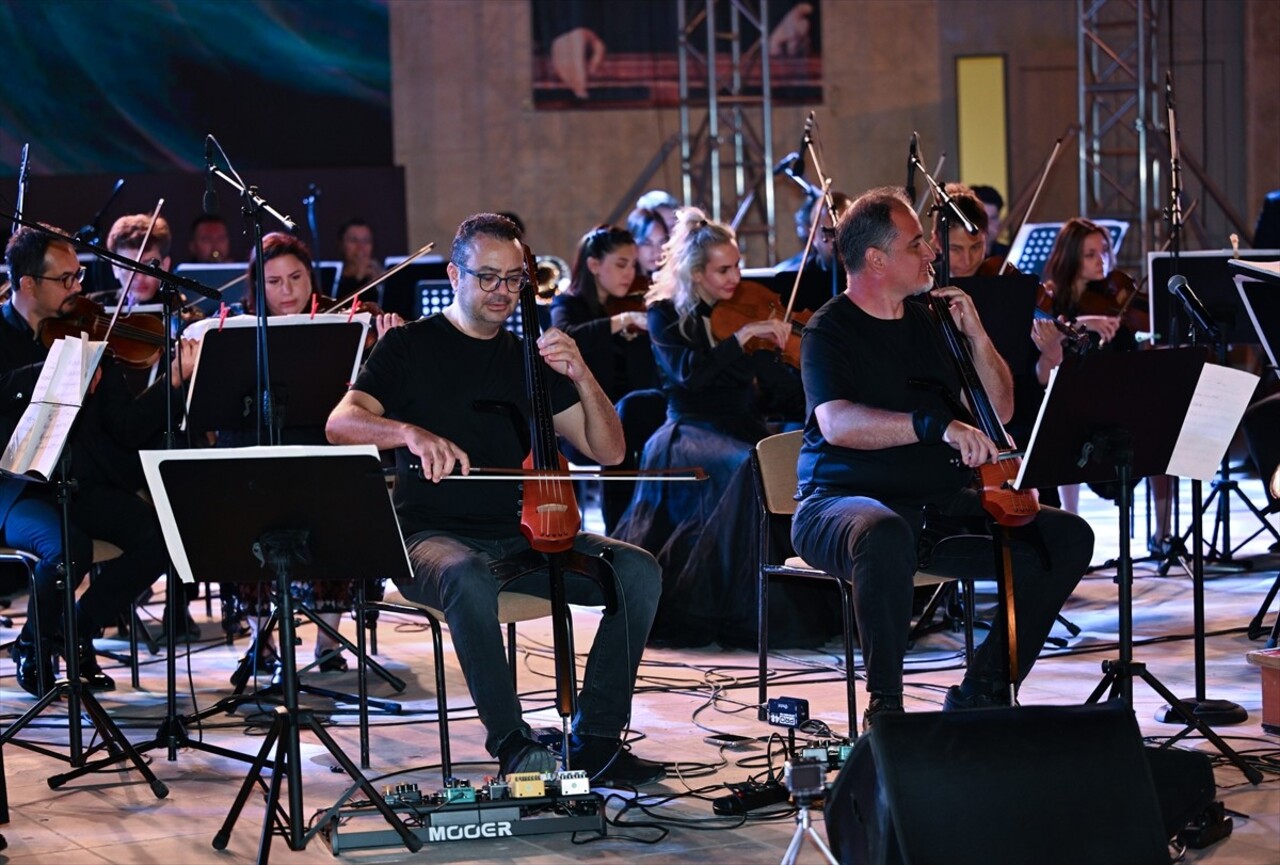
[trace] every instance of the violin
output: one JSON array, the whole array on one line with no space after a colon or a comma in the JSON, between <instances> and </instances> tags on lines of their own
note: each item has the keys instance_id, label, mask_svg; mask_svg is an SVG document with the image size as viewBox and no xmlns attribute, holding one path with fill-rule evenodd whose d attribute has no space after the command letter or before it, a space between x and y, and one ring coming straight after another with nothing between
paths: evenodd
<instances>
[{"instance_id":1,"label":"violin","mask_svg":"<svg viewBox=\"0 0 1280 865\"><path fill-rule=\"evenodd\" d=\"M794 312L789 319L784 314L788 311L782 304L780 295L761 283L750 281L741 281L738 285L732 298L717 302L711 313L711 329L716 340L723 341L732 338L743 325L759 321L778 319L789 321L790 329L785 345L780 352L780 360L799 370L801 338L804 326L813 314L809 311ZM779 351L778 346L772 341L756 336L746 343L744 350L750 353L761 350Z\"/></svg>"},{"instance_id":2,"label":"violin","mask_svg":"<svg viewBox=\"0 0 1280 865\"><path fill-rule=\"evenodd\" d=\"M82 295L74 295L71 309L63 315L41 321L36 336L46 348L59 338L87 333L91 340L107 342L109 350L119 363L131 368L146 369L155 364L162 354L165 341L165 329L163 321L157 316L141 313L119 314L112 327L112 316L106 314L102 306Z\"/></svg>"},{"instance_id":3,"label":"violin","mask_svg":"<svg viewBox=\"0 0 1280 865\"><path fill-rule=\"evenodd\" d=\"M604 306L606 312L609 317L620 314L631 313L645 313L647 309L645 298L650 288L650 281L649 277L637 271L631 287L627 294L620 296L608 296L605 301ZM632 338L642 332L641 328L628 325L619 333L625 338Z\"/></svg>"},{"instance_id":4,"label":"violin","mask_svg":"<svg viewBox=\"0 0 1280 865\"><path fill-rule=\"evenodd\" d=\"M1077 303L1077 315L1099 315L1119 317L1122 324L1132 332L1150 332L1150 322L1147 294L1139 289L1133 278L1123 271L1113 270L1102 280L1087 283Z\"/></svg>"}]
</instances>

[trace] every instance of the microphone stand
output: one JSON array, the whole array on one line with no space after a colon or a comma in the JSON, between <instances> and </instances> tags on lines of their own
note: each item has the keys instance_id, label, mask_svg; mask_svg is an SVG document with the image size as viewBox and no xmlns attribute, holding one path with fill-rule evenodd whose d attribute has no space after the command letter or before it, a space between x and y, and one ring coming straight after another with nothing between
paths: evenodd
<instances>
[{"instance_id":1,"label":"microphone stand","mask_svg":"<svg viewBox=\"0 0 1280 865\"><path fill-rule=\"evenodd\" d=\"M311 271L312 283L315 291L322 294L326 293L321 278L320 260L321 260L317 210L321 191L314 183L308 183L308 194L302 199L306 212L306 219L311 241L312 264ZM336 282L331 291L327 293L331 296L336 296L337 287Z\"/></svg>"},{"instance_id":2,"label":"microphone stand","mask_svg":"<svg viewBox=\"0 0 1280 865\"><path fill-rule=\"evenodd\" d=\"M17 185L16 206L16 212L20 217L23 212L29 171L29 143L25 143L22 147ZM14 222L11 233L16 233L19 227L18 223Z\"/></svg>"},{"instance_id":3,"label":"microphone stand","mask_svg":"<svg viewBox=\"0 0 1280 865\"><path fill-rule=\"evenodd\" d=\"M102 248L101 229L101 220L125 183L124 178L118 178L106 200L88 223L76 231L75 237L89 246L85 251L92 251ZM95 290L108 288L113 277L110 267L103 265L100 259L93 263L93 275L91 283ZM22 224L20 220L15 220L14 231ZM22 206L20 202L17 214L22 215Z\"/></svg>"},{"instance_id":4,"label":"microphone stand","mask_svg":"<svg viewBox=\"0 0 1280 865\"><path fill-rule=\"evenodd\" d=\"M819 183L816 187L799 177L795 176L788 170L788 174L805 188L811 198L823 197L825 210L831 217L834 226L838 218L831 193L832 180L822 170L819 151L813 133L815 122L815 111L810 111L805 122L801 146L812 159ZM799 291L801 280L811 252L813 243L820 225L822 214L821 209L817 219L811 220L809 232L797 272L785 318L789 319L792 305ZM831 296L835 297L840 293L838 260L833 249L830 271L831 277ZM823 232L835 230L822 228Z\"/></svg>"},{"instance_id":5,"label":"microphone stand","mask_svg":"<svg viewBox=\"0 0 1280 865\"><path fill-rule=\"evenodd\" d=\"M1154 716L1161 723L1185 723L1184 715L1190 714L1210 726L1238 724L1248 720L1248 712L1230 700L1206 699L1206 632L1204 590L1203 516L1206 504L1202 498L1202 483L1197 477L1191 480L1193 504L1191 570L1193 593L1193 625L1195 698L1178 698L1185 711L1181 712L1171 705L1165 705ZM1171 72L1166 70L1166 103L1171 160L1169 205L1165 213L1170 229L1169 247L1172 273L1180 276L1180 240L1183 228L1183 215L1181 205L1182 186L1175 110ZM1217 363L1226 365L1226 335L1205 333L1215 343ZM1229 475L1229 454L1224 454L1222 464L1224 483ZM1197 329L1194 321L1190 326L1190 342L1195 345ZM1229 508L1229 496L1224 494L1219 502L1220 508ZM1177 551L1176 545L1169 558L1162 566L1162 576ZM1230 557L1229 541L1224 547Z\"/></svg>"},{"instance_id":6,"label":"microphone stand","mask_svg":"<svg viewBox=\"0 0 1280 865\"><path fill-rule=\"evenodd\" d=\"M265 295L265 263L263 259L263 213L269 214L291 232L297 227L292 219L276 210L259 195L257 188L244 183L232 166L225 152L214 136L210 134L207 139L214 145L226 164L230 174L215 166L208 166L209 172L234 188L241 195L243 215L253 226L253 241L256 250L254 272L256 284L254 298L258 325L256 337L257 383L257 403L259 408L256 427L258 445L279 445L279 424L273 395L270 390L269 357L267 335L268 313Z\"/></svg>"}]
</instances>

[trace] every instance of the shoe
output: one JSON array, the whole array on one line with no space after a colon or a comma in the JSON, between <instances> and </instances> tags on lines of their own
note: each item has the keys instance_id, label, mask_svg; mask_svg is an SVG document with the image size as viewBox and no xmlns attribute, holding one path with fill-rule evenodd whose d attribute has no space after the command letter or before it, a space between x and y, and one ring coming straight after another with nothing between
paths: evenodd
<instances>
[{"instance_id":1,"label":"shoe","mask_svg":"<svg viewBox=\"0 0 1280 865\"><path fill-rule=\"evenodd\" d=\"M942 707L943 711L960 711L976 709L1006 708L1010 706L1007 689L1001 689L994 693L976 690L967 693L961 686L951 686L947 690Z\"/></svg>"},{"instance_id":2,"label":"shoe","mask_svg":"<svg viewBox=\"0 0 1280 865\"><path fill-rule=\"evenodd\" d=\"M264 642L258 648L255 660L252 647L241 660L230 678L231 684L238 689L246 685L250 677L273 674L280 664L276 647L269 642Z\"/></svg>"},{"instance_id":3,"label":"shoe","mask_svg":"<svg viewBox=\"0 0 1280 865\"><path fill-rule=\"evenodd\" d=\"M116 689L116 685L113 679L103 671L97 660L97 656L91 641L85 641L80 644L78 651L78 658L79 674L81 682L92 691L112 691Z\"/></svg>"},{"instance_id":4,"label":"shoe","mask_svg":"<svg viewBox=\"0 0 1280 865\"><path fill-rule=\"evenodd\" d=\"M1166 558L1171 554L1174 549L1175 539L1170 536L1159 537L1153 536L1149 538L1147 546L1149 553L1161 559Z\"/></svg>"},{"instance_id":5,"label":"shoe","mask_svg":"<svg viewBox=\"0 0 1280 865\"><path fill-rule=\"evenodd\" d=\"M317 658L318 662L317 670L322 673L331 672L347 672L349 668L347 660L344 654L338 649L330 649L323 653Z\"/></svg>"},{"instance_id":6,"label":"shoe","mask_svg":"<svg viewBox=\"0 0 1280 865\"><path fill-rule=\"evenodd\" d=\"M612 787L636 787L660 781L666 777L666 770L662 764L637 757L618 739L595 736L584 736L576 739L570 754L570 769L586 772L593 785Z\"/></svg>"},{"instance_id":7,"label":"shoe","mask_svg":"<svg viewBox=\"0 0 1280 865\"><path fill-rule=\"evenodd\" d=\"M901 695L872 695L863 715L863 732L871 729L877 718L890 714L904 714L904 707Z\"/></svg>"},{"instance_id":8,"label":"shoe","mask_svg":"<svg viewBox=\"0 0 1280 865\"><path fill-rule=\"evenodd\" d=\"M528 738L522 731L516 731L505 738L498 750L500 776L507 777L514 774L533 772L543 773L555 771L557 764L556 756L547 748L540 743Z\"/></svg>"},{"instance_id":9,"label":"shoe","mask_svg":"<svg viewBox=\"0 0 1280 865\"><path fill-rule=\"evenodd\" d=\"M51 687L54 681L51 654L47 651L40 651L34 642L19 635L10 648L10 653L15 662L17 681L23 689L34 696L43 696L39 686L41 671L46 687Z\"/></svg>"}]
</instances>

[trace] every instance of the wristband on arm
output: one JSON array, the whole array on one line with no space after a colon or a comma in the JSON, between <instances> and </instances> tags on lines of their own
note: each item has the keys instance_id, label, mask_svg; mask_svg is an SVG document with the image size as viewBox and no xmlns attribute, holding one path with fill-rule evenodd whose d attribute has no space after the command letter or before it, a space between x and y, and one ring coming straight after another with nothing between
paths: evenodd
<instances>
[{"instance_id":1,"label":"wristband on arm","mask_svg":"<svg viewBox=\"0 0 1280 865\"><path fill-rule=\"evenodd\" d=\"M941 443L946 430L953 419L950 413L942 409L935 409L929 410L919 409L912 412L912 421L914 430L920 443L929 444Z\"/></svg>"}]
</instances>

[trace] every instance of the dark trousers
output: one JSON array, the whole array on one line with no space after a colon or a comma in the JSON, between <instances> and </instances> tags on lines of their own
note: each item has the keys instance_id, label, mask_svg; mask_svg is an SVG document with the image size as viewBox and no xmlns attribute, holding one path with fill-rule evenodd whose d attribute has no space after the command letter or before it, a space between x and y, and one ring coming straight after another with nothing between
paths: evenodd
<instances>
[{"instance_id":1,"label":"dark trousers","mask_svg":"<svg viewBox=\"0 0 1280 865\"><path fill-rule=\"evenodd\" d=\"M490 569L490 563L529 549L523 537L496 540L467 538L427 530L411 536L405 541L414 573L413 583L398 586L406 598L444 611L454 648L480 718L486 729L486 749L495 756L502 740L515 731L529 732L509 673L497 614L499 582ZM597 556L607 549L612 551L612 575L608 566L603 566L604 579L615 579L619 609L603 616L589 654L573 724L576 734L618 738L628 721L636 673L661 592L660 571L654 558L643 549L596 535L579 534L573 548L589 556ZM564 577L567 601L572 604L601 605L600 585L588 578L571 572ZM514 579L503 588L525 594L549 597L549 582L545 568Z\"/></svg>"},{"instance_id":2,"label":"dark trousers","mask_svg":"<svg viewBox=\"0 0 1280 865\"><path fill-rule=\"evenodd\" d=\"M108 487L87 485L74 492L70 508L71 577L77 587L92 564L92 540L105 540L122 549L123 555L103 565L77 603L77 629L82 640L108 625L166 570L167 560L160 527L152 507L135 493ZM57 586L58 566L62 559L61 523L58 505L47 497L29 495L17 501L4 521L2 536L6 545L34 552L40 559L35 569L36 589L28 617L38 607L41 634L46 640L54 637L62 616L62 598ZM23 629L28 640L34 636L31 630Z\"/></svg>"},{"instance_id":3,"label":"dark trousers","mask_svg":"<svg viewBox=\"0 0 1280 865\"><path fill-rule=\"evenodd\" d=\"M852 582L854 610L866 669L867 690L874 694L901 695L914 587L913 577L918 565L919 510L895 510L872 498L838 495L819 490L803 499L793 520L792 539L796 552L812 565ZM1020 677L1024 677L1034 663L1058 613L1087 568L1093 551L1093 533L1087 523L1075 514L1043 507L1034 523L1043 541L1043 551L1023 537L1011 543ZM944 539L935 547L928 568L931 573L964 578L991 578L995 555L989 538L961 536ZM1008 646L1003 610L979 648L965 677L989 688L1004 679ZM977 493L965 490L938 504L943 518L971 518L983 515Z\"/></svg>"}]
</instances>

